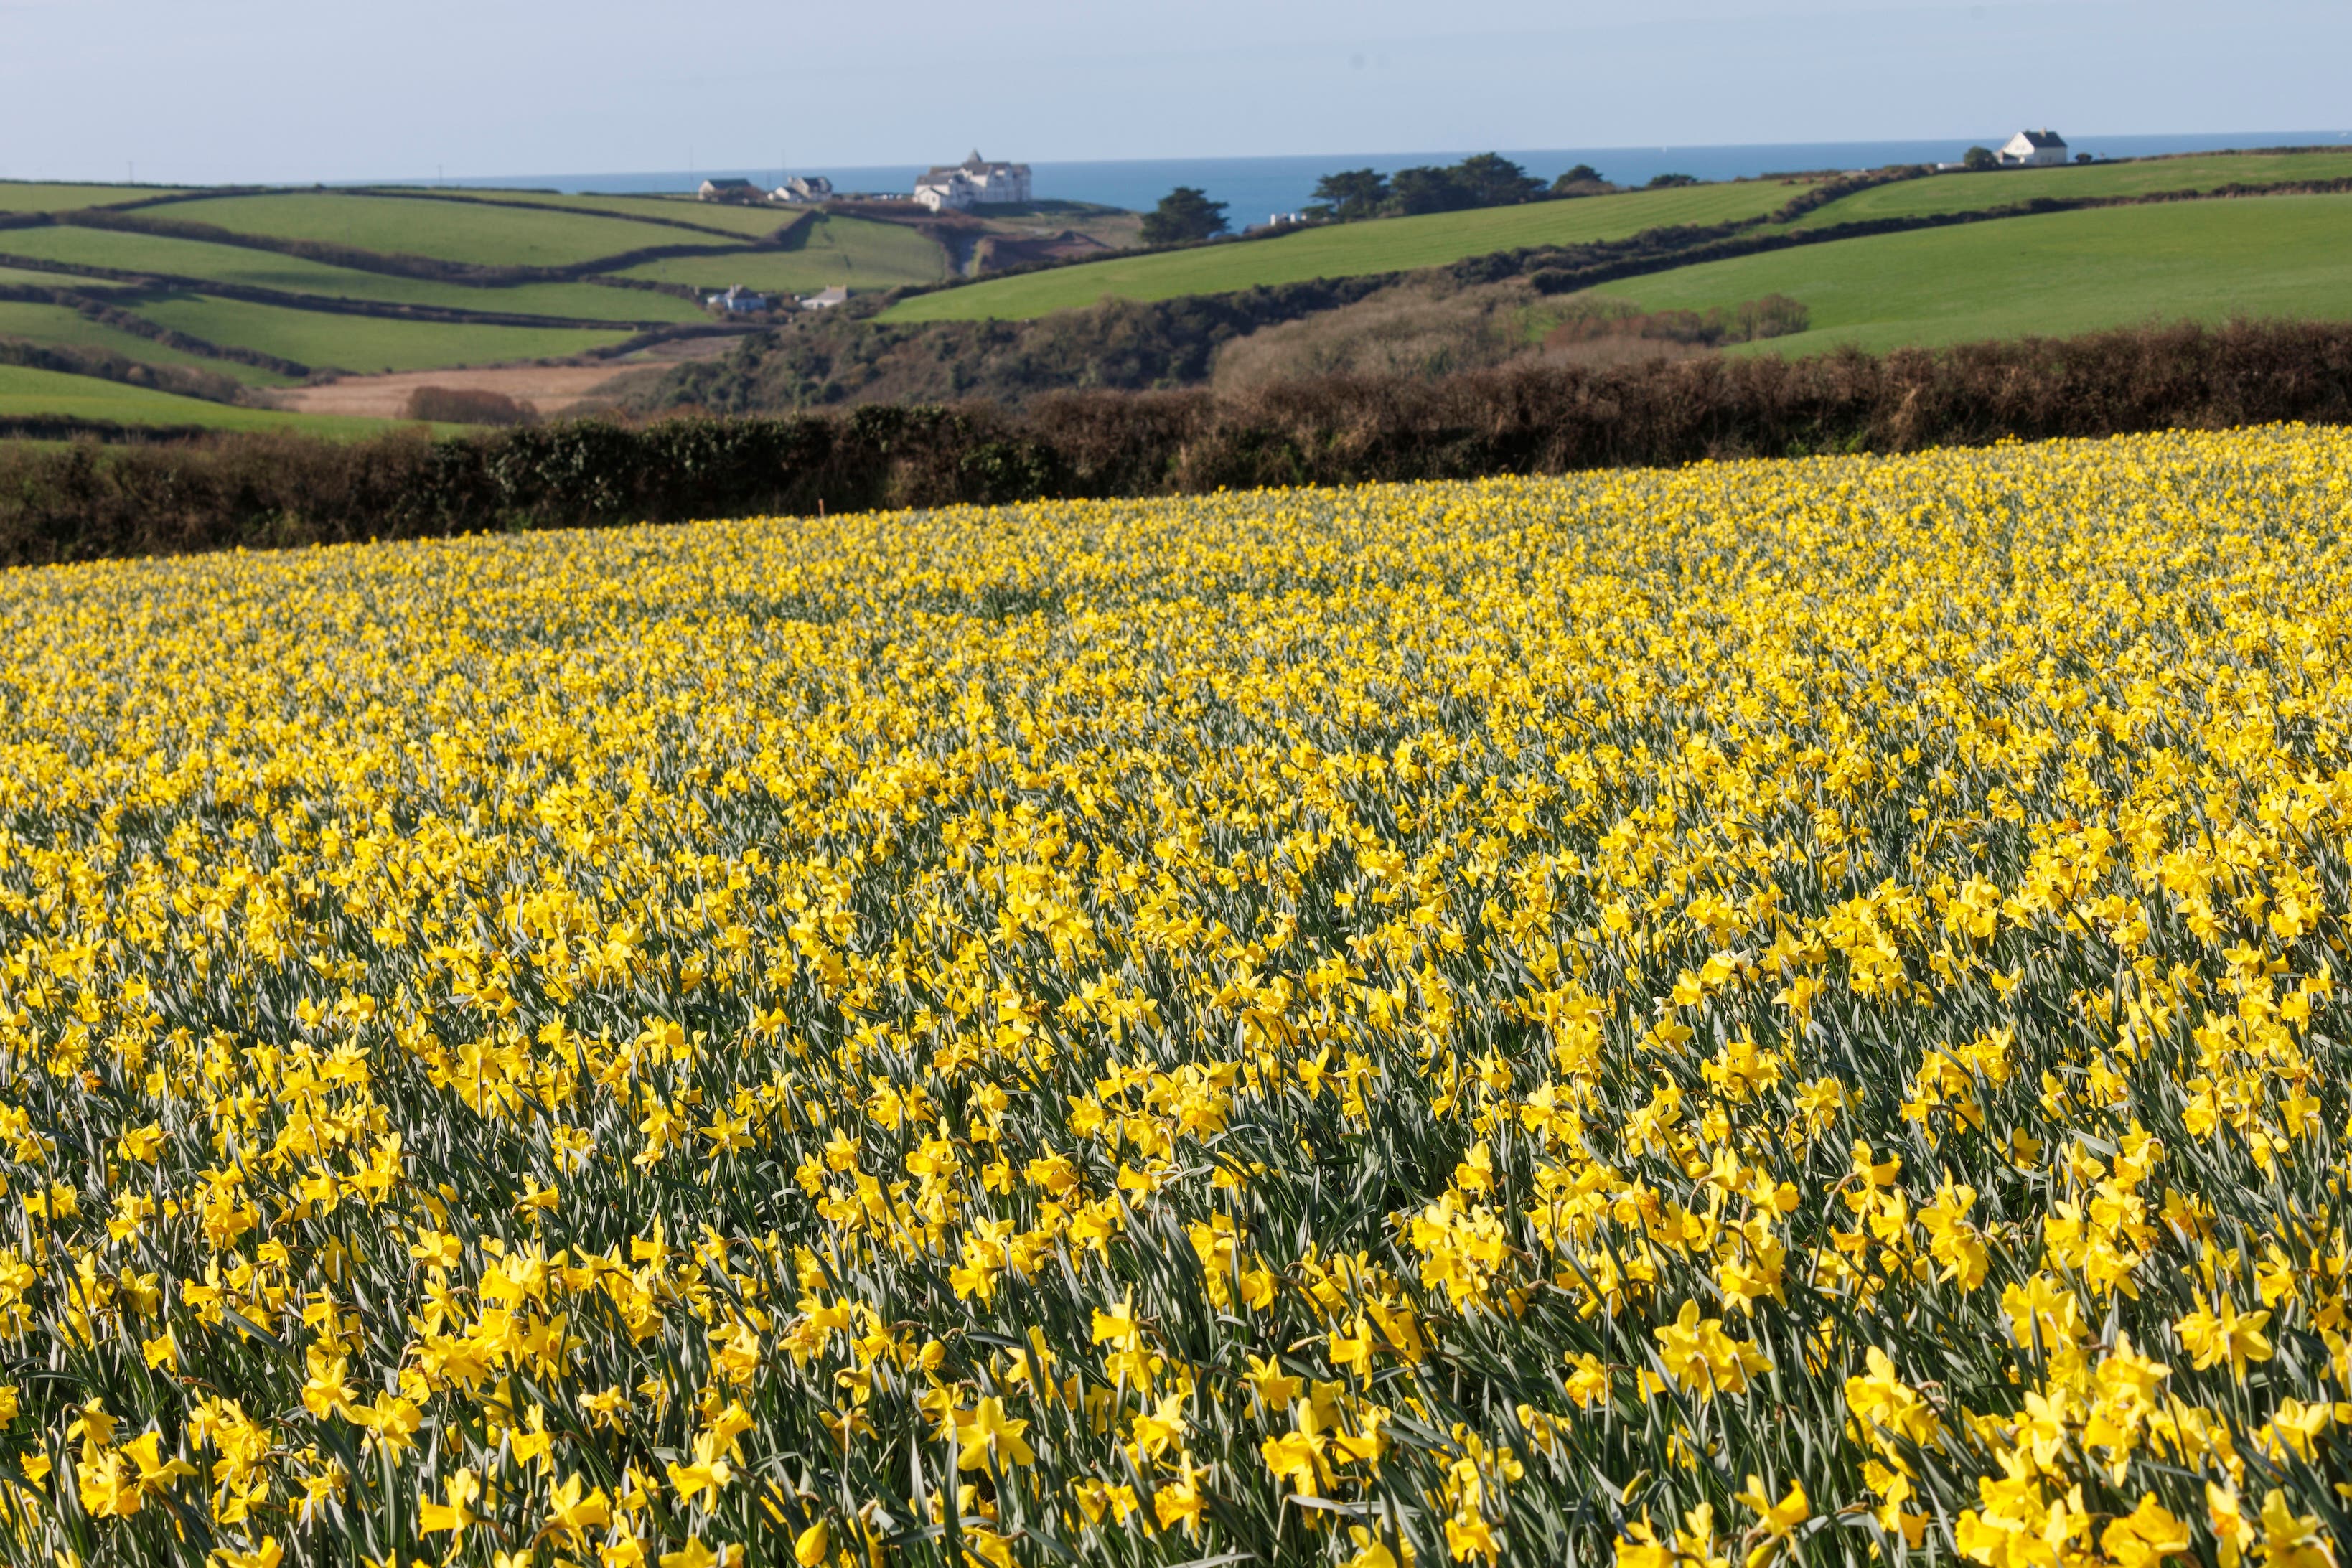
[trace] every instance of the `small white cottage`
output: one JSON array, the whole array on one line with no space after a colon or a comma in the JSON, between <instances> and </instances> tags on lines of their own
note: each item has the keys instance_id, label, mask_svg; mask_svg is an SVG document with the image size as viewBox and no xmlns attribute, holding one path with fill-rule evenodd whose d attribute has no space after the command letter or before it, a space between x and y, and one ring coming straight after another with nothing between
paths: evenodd
<instances>
[{"instance_id":1,"label":"small white cottage","mask_svg":"<svg viewBox=\"0 0 2352 1568\"><path fill-rule=\"evenodd\" d=\"M1996 157L2002 166L2020 167L2062 165L2068 162L2070 154L2068 145L2057 133L2046 129L2021 131L1997 152Z\"/></svg>"},{"instance_id":2,"label":"small white cottage","mask_svg":"<svg viewBox=\"0 0 2352 1568\"><path fill-rule=\"evenodd\" d=\"M768 200L782 204L819 204L832 200L835 193L832 182L824 175L795 176L786 180L770 193Z\"/></svg>"}]
</instances>

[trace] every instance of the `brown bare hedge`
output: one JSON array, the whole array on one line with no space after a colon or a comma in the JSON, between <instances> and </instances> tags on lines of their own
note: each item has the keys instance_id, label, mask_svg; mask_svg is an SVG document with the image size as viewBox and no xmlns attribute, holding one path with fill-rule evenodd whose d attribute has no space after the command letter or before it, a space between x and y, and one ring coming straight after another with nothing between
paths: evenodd
<instances>
[{"instance_id":1,"label":"brown bare hedge","mask_svg":"<svg viewBox=\"0 0 2352 1568\"><path fill-rule=\"evenodd\" d=\"M342 445L289 436L236 435L175 446L12 448L0 453L0 561L7 564L457 533L1047 497L1144 496L1277 485L1411 480L1832 452L1898 452L1939 445L2280 422L2352 423L2352 324L2240 323L2216 329L2185 325L1872 356L1850 351L1792 361L1769 356L1582 368L1513 366L1434 380L1344 378L1262 387L1226 398L1202 392L1060 394L1021 408L874 406L782 419L566 422L436 443L413 434Z\"/></svg>"}]
</instances>

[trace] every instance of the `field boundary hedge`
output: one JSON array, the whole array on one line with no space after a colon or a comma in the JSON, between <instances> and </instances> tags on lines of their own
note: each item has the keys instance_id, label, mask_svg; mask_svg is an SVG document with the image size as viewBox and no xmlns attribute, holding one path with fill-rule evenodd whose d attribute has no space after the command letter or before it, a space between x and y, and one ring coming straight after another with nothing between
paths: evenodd
<instances>
[{"instance_id":1,"label":"field boundary hedge","mask_svg":"<svg viewBox=\"0 0 2352 1568\"><path fill-rule=\"evenodd\" d=\"M1142 497L1273 486L1441 479L1835 452L1898 452L1933 446L2278 423L2352 423L2352 324L2237 323L2216 329L2186 325L1869 355L1853 350L1809 359L1716 358L1603 368L1513 366L1431 381L1349 377L1271 386L1230 398L1202 392L1056 394L1022 409L877 405L780 419L570 422L436 443L416 432L345 444L286 434L230 434L184 445L0 451L0 564L461 533L1060 497Z\"/></svg>"},{"instance_id":2,"label":"field boundary hedge","mask_svg":"<svg viewBox=\"0 0 2352 1568\"><path fill-rule=\"evenodd\" d=\"M135 287L201 294L213 298L317 313L457 324L590 329L634 329L641 330L674 324L634 318L593 319L364 299L284 290L194 277L84 264L65 264L10 254L0 248L0 266L72 277L95 278Z\"/></svg>"},{"instance_id":3,"label":"field boundary hedge","mask_svg":"<svg viewBox=\"0 0 2352 1568\"><path fill-rule=\"evenodd\" d=\"M558 266L543 267L465 263L397 253L388 253L319 240L259 235L203 223L153 217L113 208L88 208L39 215L52 225L142 234L278 254L350 269L463 286L493 288L535 283L577 281L593 275L668 259L768 252L778 249L793 226L788 224L769 238L720 246L682 244L646 246ZM618 222L634 221L604 214Z\"/></svg>"},{"instance_id":4,"label":"field boundary hedge","mask_svg":"<svg viewBox=\"0 0 2352 1568\"><path fill-rule=\"evenodd\" d=\"M73 310L93 321L183 352L250 366L298 378L310 374L311 366L247 348L216 343L163 325L119 307L103 297L67 288L45 289L31 286L0 284L0 300L56 305Z\"/></svg>"}]
</instances>

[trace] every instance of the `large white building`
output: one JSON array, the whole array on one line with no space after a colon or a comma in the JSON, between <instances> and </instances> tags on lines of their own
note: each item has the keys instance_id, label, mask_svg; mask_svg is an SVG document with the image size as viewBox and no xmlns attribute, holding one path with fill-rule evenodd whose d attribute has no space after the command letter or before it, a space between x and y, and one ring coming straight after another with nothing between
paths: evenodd
<instances>
[{"instance_id":1,"label":"large white building","mask_svg":"<svg viewBox=\"0 0 2352 1568\"><path fill-rule=\"evenodd\" d=\"M931 211L963 210L981 204L1025 203L1033 200L1032 170L1026 163L990 162L976 151L959 165L934 167L917 181L913 199Z\"/></svg>"},{"instance_id":2,"label":"large white building","mask_svg":"<svg viewBox=\"0 0 2352 1568\"><path fill-rule=\"evenodd\" d=\"M2002 166L2043 166L2066 164L2069 160L2068 144L2056 133L2045 128L2039 131L2021 131L1997 152L1996 157Z\"/></svg>"}]
</instances>

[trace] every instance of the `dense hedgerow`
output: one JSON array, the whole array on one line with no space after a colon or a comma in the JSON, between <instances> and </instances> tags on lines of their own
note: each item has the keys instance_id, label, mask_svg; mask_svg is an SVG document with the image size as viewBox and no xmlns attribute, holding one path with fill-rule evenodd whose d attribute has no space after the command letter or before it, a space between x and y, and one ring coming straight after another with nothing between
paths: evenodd
<instances>
[{"instance_id":1,"label":"dense hedgerow","mask_svg":"<svg viewBox=\"0 0 2352 1568\"><path fill-rule=\"evenodd\" d=\"M1192 392L1062 396L1020 409L874 405L784 419L673 418L641 426L584 420L438 444L410 435L342 445L297 437L239 436L189 445L0 451L0 564L461 533L1039 498L1139 497L1272 486L1454 478L1828 452L1903 452L1934 445L2295 421L2352 423L2352 327L2324 323L2242 323L2210 330L2194 325L1873 355L1682 361L1566 370L1523 366L1438 378L1361 376L1271 383L1225 396Z\"/></svg>"},{"instance_id":2,"label":"dense hedgerow","mask_svg":"<svg viewBox=\"0 0 2352 1568\"><path fill-rule=\"evenodd\" d=\"M2346 825L2352 821L2352 435L2284 428L1930 455L438 541L33 570L0 577L0 1541L26 1564L402 1564L1535 1563L2332 1564L2352 1474Z\"/></svg>"}]
</instances>

